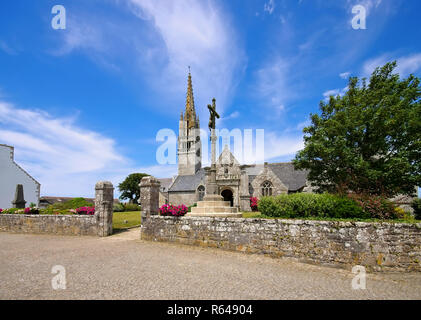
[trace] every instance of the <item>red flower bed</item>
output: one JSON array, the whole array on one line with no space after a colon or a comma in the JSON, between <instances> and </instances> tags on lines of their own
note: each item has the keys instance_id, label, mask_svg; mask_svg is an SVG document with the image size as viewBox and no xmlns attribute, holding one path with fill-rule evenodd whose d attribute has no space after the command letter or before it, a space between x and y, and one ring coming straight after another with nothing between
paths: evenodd
<instances>
[{"instance_id":1,"label":"red flower bed","mask_svg":"<svg viewBox=\"0 0 421 320\"><path fill-rule=\"evenodd\" d=\"M250 200L250 206L253 212L254 211L258 211L258 201L259 201L257 197L251 197Z\"/></svg>"},{"instance_id":2,"label":"red flower bed","mask_svg":"<svg viewBox=\"0 0 421 320\"><path fill-rule=\"evenodd\" d=\"M95 213L95 207L80 207L75 210L76 212L76 214L83 215L94 215Z\"/></svg>"},{"instance_id":3,"label":"red flower bed","mask_svg":"<svg viewBox=\"0 0 421 320\"><path fill-rule=\"evenodd\" d=\"M165 204L159 208L159 212L161 216L184 216L188 211L188 207L183 204L178 206L171 205Z\"/></svg>"}]
</instances>

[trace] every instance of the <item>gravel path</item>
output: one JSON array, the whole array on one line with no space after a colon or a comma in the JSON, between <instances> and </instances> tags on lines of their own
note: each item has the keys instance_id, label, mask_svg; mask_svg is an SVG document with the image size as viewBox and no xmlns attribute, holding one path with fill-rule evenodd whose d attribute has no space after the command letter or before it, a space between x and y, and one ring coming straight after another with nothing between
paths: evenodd
<instances>
[{"instance_id":1,"label":"gravel path","mask_svg":"<svg viewBox=\"0 0 421 320\"><path fill-rule=\"evenodd\" d=\"M287 259L275 259L265 256L244 254L213 249L184 246L175 244L147 242L139 240L139 228L105 238L83 237L73 237L0 233L0 299L421 299L421 273L393 274L367 274L367 290L353 290L350 285L354 275L346 270L303 264ZM66 290L53 290L51 282L54 275L50 271L55 264L65 266L67 286Z\"/></svg>"}]
</instances>

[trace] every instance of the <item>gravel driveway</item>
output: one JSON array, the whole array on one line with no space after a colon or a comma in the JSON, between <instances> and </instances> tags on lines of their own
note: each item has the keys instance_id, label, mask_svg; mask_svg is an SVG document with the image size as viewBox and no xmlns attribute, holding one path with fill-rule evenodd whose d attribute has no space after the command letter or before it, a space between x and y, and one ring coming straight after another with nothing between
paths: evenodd
<instances>
[{"instance_id":1,"label":"gravel driveway","mask_svg":"<svg viewBox=\"0 0 421 320\"><path fill-rule=\"evenodd\" d=\"M105 238L38 235L0 233L0 299L421 299L421 273L368 274L366 284L367 290L352 290L351 283L354 274L345 270L304 264L288 259L278 259L257 255L249 255L215 249L184 246L175 244L146 242L139 240L139 228ZM52 289L52 268L56 265L64 266L66 275L66 290L56 290Z\"/></svg>"}]
</instances>

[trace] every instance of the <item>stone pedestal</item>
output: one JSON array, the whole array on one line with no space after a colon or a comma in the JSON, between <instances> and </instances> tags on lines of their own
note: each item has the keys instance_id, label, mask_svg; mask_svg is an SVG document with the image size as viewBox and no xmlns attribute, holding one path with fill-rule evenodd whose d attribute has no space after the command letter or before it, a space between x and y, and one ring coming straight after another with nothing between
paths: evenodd
<instances>
[{"instance_id":1,"label":"stone pedestal","mask_svg":"<svg viewBox=\"0 0 421 320\"><path fill-rule=\"evenodd\" d=\"M217 200L207 200L197 202L197 207L192 207L191 212L186 215L190 216L219 217L242 217L242 213L238 211L238 207L230 207L230 201L223 201L223 197L218 195L210 195L207 199L212 199L213 198Z\"/></svg>"},{"instance_id":2,"label":"stone pedestal","mask_svg":"<svg viewBox=\"0 0 421 320\"><path fill-rule=\"evenodd\" d=\"M114 188L111 182L105 181L100 181L95 186L95 214L97 221L97 230L98 236L103 237L111 235L113 230L112 228L113 208L113 203L114 193L113 195Z\"/></svg>"}]
</instances>

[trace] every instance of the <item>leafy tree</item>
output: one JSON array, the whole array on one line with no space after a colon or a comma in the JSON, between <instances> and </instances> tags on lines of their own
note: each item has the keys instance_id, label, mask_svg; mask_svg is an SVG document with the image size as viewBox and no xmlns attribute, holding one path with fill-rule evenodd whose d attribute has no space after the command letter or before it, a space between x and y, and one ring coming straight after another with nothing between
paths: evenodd
<instances>
[{"instance_id":1,"label":"leafy tree","mask_svg":"<svg viewBox=\"0 0 421 320\"><path fill-rule=\"evenodd\" d=\"M130 203L133 203L138 204L138 200L140 197L140 190L139 185L142 178L150 175L143 173L133 173L126 177L126 178L123 182L118 185L119 190L121 193L120 199L125 200L123 199L128 199Z\"/></svg>"},{"instance_id":2,"label":"leafy tree","mask_svg":"<svg viewBox=\"0 0 421 320\"><path fill-rule=\"evenodd\" d=\"M304 149L298 152L294 161L296 169L308 169L310 182L321 191L331 191L343 193L349 191L390 197L399 194L413 195L416 186L421 184L421 97L420 79L411 75L403 80L393 72L397 65L395 61L373 71L368 85L364 77L361 82L357 77L350 77L348 90L344 96L331 96L328 103L320 102L321 115L311 114L311 125L303 129L305 145Z\"/></svg>"}]
</instances>

